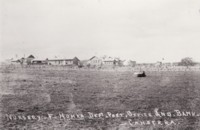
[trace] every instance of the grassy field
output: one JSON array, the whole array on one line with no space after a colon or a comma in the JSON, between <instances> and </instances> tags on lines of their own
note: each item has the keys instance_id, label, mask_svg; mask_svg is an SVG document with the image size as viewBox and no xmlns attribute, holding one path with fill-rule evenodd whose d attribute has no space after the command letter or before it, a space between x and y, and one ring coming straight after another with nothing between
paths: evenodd
<instances>
[{"instance_id":1,"label":"grassy field","mask_svg":"<svg viewBox=\"0 0 200 130\"><path fill-rule=\"evenodd\" d=\"M186 111L191 112L200 113L200 72L191 71L183 72L147 72L147 78L138 78L134 76L133 72L129 71L117 72L119 71L100 71L78 70L57 69L27 68L14 68L2 67L0 71L1 75L0 87L1 101L0 105L1 121L1 129L4 130L83 130L154 130L200 130L199 114L192 116L183 114L178 116L175 110ZM163 120L172 120L176 124L168 125L151 124L133 125L134 121L147 121L145 120L165 122ZM134 117L127 114L127 111L138 113L152 113L153 117L143 117L145 116ZM161 113L170 112L172 113L172 117L164 116L155 116L154 114L157 107ZM89 113L103 113L99 118L97 114L95 118L90 118ZM68 119L61 118L61 114L65 114ZM34 118L28 119L29 114L35 116ZM54 118L50 118L48 114L52 114ZM121 113L121 116L117 117L117 113ZM78 115L82 115L84 117L80 119ZM24 115L23 120L19 117ZM113 115L108 114L113 112ZM40 115L41 120L38 119Z\"/></svg>"}]
</instances>

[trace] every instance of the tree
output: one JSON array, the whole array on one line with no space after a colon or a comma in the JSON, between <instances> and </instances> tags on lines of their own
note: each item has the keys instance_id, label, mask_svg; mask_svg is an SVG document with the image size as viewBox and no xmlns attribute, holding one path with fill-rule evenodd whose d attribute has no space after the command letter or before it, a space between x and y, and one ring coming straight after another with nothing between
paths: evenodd
<instances>
[{"instance_id":1,"label":"tree","mask_svg":"<svg viewBox=\"0 0 200 130\"><path fill-rule=\"evenodd\" d=\"M186 57L182 59L181 60L179 63L180 66L187 66L185 67L194 66L196 64L191 57Z\"/></svg>"}]
</instances>

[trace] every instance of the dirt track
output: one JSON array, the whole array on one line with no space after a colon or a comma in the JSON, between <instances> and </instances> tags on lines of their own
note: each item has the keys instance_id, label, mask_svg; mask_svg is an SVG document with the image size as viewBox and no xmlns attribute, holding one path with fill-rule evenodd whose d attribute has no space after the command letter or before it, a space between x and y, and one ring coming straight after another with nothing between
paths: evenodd
<instances>
[{"instance_id":1,"label":"dirt track","mask_svg":"<svg viewBox=\"0 0 200 130\"><path fill-rule=\"evenodd\" d=\"M39 121L35 120L8 120L5 118L5 114L21 115L47 115L47 113L55 114L56 115L60 113L77 114L87 114L87 112L96 113L105 113L109 112L116 113L123 113L127 111L134 111L140 113L153 112L157 107L160 111L169 112L176 110L200 112L200 72L147 72L147 78L135 78L132 72L113 72L91 71L69 70L64 70L60 69L50 70L27 68L18 68L16 69L1 69L1 102L2 125L2 129L22 129L33 130L31 129L52 130L79 129L86 130L88 129L111 130L119 129L124 130L128 129L147 130L166 130L200 130L199 117L193 117L189 116L185 117L173 117L172 119L178 123L175 125L165 126L154 125L130 126L126 118L111 118L74 120L60 120L56 118L52 120L43 120ZM168 119L168 117L152 117L151 120L161 120ZM139 118L134 118L133 120L141 119ZM127 125L121 125L125 123Z\"/></svg>"}]
</instances>

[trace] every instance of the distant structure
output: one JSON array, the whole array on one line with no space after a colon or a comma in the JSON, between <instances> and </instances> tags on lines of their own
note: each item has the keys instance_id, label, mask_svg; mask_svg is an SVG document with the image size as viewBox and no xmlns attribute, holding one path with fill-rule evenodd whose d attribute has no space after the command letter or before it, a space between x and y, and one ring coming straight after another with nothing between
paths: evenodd
<instances>
[{"instance_id":1,"label":"distant structure","mask_svg":"<svg viewBox=\"0 0 200 130\"><path fill-rule=\"evenodd\" d=\"M40 59L35 59L32 61L32 65L47 65L48 63L48 57L46 60Z\"/></svg>"},{"instance_id":2,"label":"distant structure","mask_svg":"<svg viewBox=\"0 0 200 130\"><path fill-rule=\"evenodd\" d=\"M27 56L29 57L23 57L19 59L15 58L13 58L6 60L5 64L9 64L28 65L42 65L61 66L71 66L76 68L77 65L80 68L84 67L88 68L107 69L111 68L116 69L124 70L125 69L130 69L136 71L174 71L179 71L186 70L186 67L182 65L180 65L180 62L163 62L159 61L152 63L136 63L136 61L132 60L121 60L121 59L117 57L105 56L100 57L96 56L94 56L89 59L80 61L77 57L72 58L70 59L62 58L58 58L56 57L52 59L47 58L45 59L39 59L34 57L36 56L32 55ZM196 62L195 62L194 66L193 66L189 68L187 66L187 70L192 69L200 70L200 63Z\"/></svg>"},{"instance_id":3,"label":"distant structure","mask_svg":"<svg viewBox=\"0 0 200 130\"><path fill-rule=\"evenodd\" d=\"M17 60L12 60L11 63L12 63L16 64L15 63L23 65L65 65L72 66L76 66L80 65L80 60L76 57L75 57L71 59L48 59L48 58L44 60L45 59L37 59L32 55L31 55L26 58L23 57Z\"/></svg>"},{"instance_id":4,"label":"distant structure","mask_svg":"<svg viewBox=\"0 0 200 130\"><path fill-rule=\"evenodd\" d=\"M136 65L136 61L130 60L124 60L123 63L124 66L135 67Z\"/></svg>"},{"instance_id":5,"label":"distant structure","mask_svg":"<svg viewBox=\"0 0 200 130\"><path fill-rule=\"evenodd\" d=\"M32 64L32 62L35 58L33 55L29 55L27 58L23 57L19 59L15 60L12 60L11 63L24 65L28 65Z\"/></svg>"},{"instance_id":6,"label":"distant structure","mask_svg":"<svg viewBox=\"0 0 200 130\"><path fill-rule=\"evenodd\" d=\"M25 59L25 63L29 65L30 65L35 58L33 55L31 55L26 58Z\"/></svg>"},{"instance_id":7,"label":"distant structure","mask_svg":"<svg viewBox=\"0 0 200 130\"><path fill-rule=\"evenodd\" d=\"M100 57L94 56L92 57L87 61L87 65L89 66L98 67L109 67L118 66L124 63L118 58L115 58L106 56Z\"/></svg>"},{"instance_id":8,"label":"distant structure","mask_svg":"<svg viewBox=\"0 0 200 130\"><path fill-rule=\"evenodd\" d=\"M46 60L48 65L64 65L71 66L75 65L76 66L80 65L80 60L76 57L72 58L74 59L48 59Z\"/></svg>"},{"instance_id":9,"label":"distant structure","mask_svg":"<svg viewBox=\"0 0 200 130\"><path fill-rule=\"evenodd\" d=\"M106 66L118 66L119 64L119 59L110 57L104 57L103 60L103 64Z\"/></svg>"},{"instance_id":10,"label":"distant structure","mask_svg":"<svg viewBox=\"0 0 200 130\"><path fill-rule=\"evenodd\" d=\"M96 57L98 56L94 56L92 57L87 61L87 65L90 66L100 66L104 63L103 62L102 58Z\"/></svg>"}]
</instances>

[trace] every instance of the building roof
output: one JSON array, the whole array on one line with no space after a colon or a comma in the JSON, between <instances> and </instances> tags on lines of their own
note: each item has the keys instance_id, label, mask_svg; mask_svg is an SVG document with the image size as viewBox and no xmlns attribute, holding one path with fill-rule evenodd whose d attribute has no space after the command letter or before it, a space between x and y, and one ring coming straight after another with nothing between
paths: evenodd
<instances>
[{"instance_id":1,"label":"building roof","mask_svg":"<svg viewBox=\"0 0 200 130\"><path fill-rule=\"evenodd\" d=\"M103 59L103 61L108 62L113 62L115 59L111 57L107 57Z\"/></svg>"},{"instance_id":2,"label":"building roof","mask_svg":"<svg viewBox=\"0 0 200 130\"><path fill-rule=\"evenodd\" d=\"M72 61L74 59L48 59L48 61Z\"/></svg>"},{"instance_id":3,"label":"building roof","mask_svg":"<svg viewBox=\"0 0 200 130\"><path fill-rule=\"evenodd\" d=\"M52 61L71 61L75 59L80 60L76 57L69 59L64 58L52 59L48 59L48 58L45 60Z\"/></svg>"},{"instance_id":4,"label":"building roof","mask_svg":"<svg viewBox=\"0 0 200 130\"><path fill-rule=\"evenodd\" d=\"M88 60L91 60L95 58L96 57L97 58L99 57L94 56L93 57Z\"/></svg>"},{"instance_id":5,"label":"building roof","mask_svg":"<svg viewBox=\"0 0 200 130\"><path fill-rule=\"evenodd\" d=\"M31 60L34 61L46 61L46 59L33 59L35 60Z\"/></svg>"},{"instance_id":6,"label":"building roof","mask_svg":"<svg viewBox=\"0 0 200 130\"><path fill-rule=\"evenodd\" d=\"M76 59L80 61L76 56L72 59Z\"/></svg>"},{"instance_id":7,"label":"building roof","mask_svg":"<svg viewBox=\"0 0 200 130\"><path fill-rule=\"evenodd\" d=\"M32 55L31 55L26 58L36 58Z\"/></svg>"}]
</instances>

